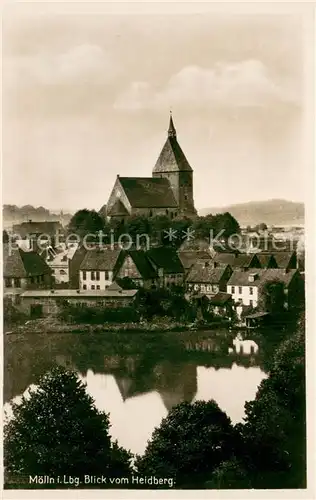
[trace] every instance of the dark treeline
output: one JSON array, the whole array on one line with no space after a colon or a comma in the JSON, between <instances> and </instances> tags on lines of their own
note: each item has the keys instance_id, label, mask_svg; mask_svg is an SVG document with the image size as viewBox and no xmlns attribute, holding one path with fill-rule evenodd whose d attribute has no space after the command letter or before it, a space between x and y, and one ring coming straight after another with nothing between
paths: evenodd
<instances>
[{"instance_id":1,"label":"dark treeline","mask_svg":"<svg viewBox=\"0 0 316 500\"><path fill-rule=\"evenodd\" d=\"M163 232L171 229L177 232L177 236L172 243L177 246L183 242L186 236L185 233L189 228L194 232L194 238L209 238L211 230L215 236L220 232L222 237L228 238L231 235L240 232L239 223L227 212L222 214L210 215L203 217L198 217L193 220L186 218L177 217L172 219L166 215L150 217L140 216L130 216L123 219L117 218L113 218L109 221L105 220L101 215L92 210L83 209L78 211L72 218L68 226L68 233L74 233L82 237L89 233L96 234L101 231L106 235L104 243L110 242L109 238L112 233L115 240L122 234L129 234L134 241L137 235L145 234L154 239L161 244L170 244L169 237Z\"/></svg>"}]
</instances>

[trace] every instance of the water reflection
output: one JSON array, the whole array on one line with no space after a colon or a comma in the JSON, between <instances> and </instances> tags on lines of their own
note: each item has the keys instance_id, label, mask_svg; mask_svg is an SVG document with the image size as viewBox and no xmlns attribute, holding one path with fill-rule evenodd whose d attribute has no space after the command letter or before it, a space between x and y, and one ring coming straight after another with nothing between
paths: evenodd
<instances>
[{"instance_id":1,"label":"water reflection","mask_svg":"<svg viewBox=\"0 0 316 500\"><path fill-rule=\"evenodd\" d=\"M234 340L229 332L217 332L191 333L158 335L150 334L146 337L137 335L120 334L109 336L81 334L10 336L5 337L5 357L4 397L6 404L24 392L31 384L36 385L41 375L56 364L75 370L87 385L87 390L94 399L98 408L110 414L112 436L122 445L136 453L142 453L153 431L173 406L183 401L207 400L214 399L235 423L243 419L245 401L254 398L259 384L266 375L264 369L264 349L259 342L239 337Z\"/></svg>"}]
</instances>

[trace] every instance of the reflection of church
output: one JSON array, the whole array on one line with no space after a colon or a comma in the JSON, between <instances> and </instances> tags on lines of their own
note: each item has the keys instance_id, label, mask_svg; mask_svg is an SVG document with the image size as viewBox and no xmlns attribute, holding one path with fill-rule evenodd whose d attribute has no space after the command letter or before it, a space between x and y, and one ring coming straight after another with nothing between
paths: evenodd
<instances>
[{"instance_id":1,"label":"reflection of church","mask_svg":"<svg viewBox=\"0 0 316 500\"><path fill-rule=\"evenodd\" d=\"M192 402L197 392L197 365L186 363L172 363L168 361L164 361L155 365L149 374L144 373L142 377L138 377L136 373L129 376L123 374L115 373L115 379L123 400L151 392L156 391L160 394L165 407L169 411L175 406L183 401Z\"/></svg>"}]
</instances>

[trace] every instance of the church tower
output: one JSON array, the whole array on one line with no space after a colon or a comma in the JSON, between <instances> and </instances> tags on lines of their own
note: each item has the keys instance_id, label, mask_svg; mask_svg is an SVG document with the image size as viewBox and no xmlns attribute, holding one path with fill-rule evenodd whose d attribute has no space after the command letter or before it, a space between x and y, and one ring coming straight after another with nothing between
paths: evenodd
<instances>
[{"instance_id":1,"label":"church tower","mask_svg":"<svg viewBox=\"0 0 316 500\"><path fill-rule=\"evenodd\" d=\"M193 171L186 158L177 140L176 130L173 121L171 112L167 139L160 154L153 171L153 177L167 178L169 181L179 208L179 214L186 216L195 216L197 212L194 207L193 192Z\"/></svg>"}]
</instances>

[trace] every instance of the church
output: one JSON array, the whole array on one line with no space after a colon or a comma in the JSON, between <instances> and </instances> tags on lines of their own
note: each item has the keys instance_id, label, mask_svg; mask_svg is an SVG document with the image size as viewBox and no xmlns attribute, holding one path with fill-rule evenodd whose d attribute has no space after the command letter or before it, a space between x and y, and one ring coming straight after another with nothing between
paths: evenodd
<instances>
[{"instance_id":1,"label":"church","mask_svg":"<svg viewBox=\"0 0 316 500\"><path fill-rule=\"evenodd\" d=\"M116 217L122 219L131 215L142 215L148 217L160 215L166 215L171 218L178 217L194 217L197 213L194 206L193 191L193 171L178 142L176 130L173 121L171 113L167 139L164 145L152 172L152 177L122 177L118 175L106 206L106 215L111 218Z\"/></svg>"}]
</instances>

